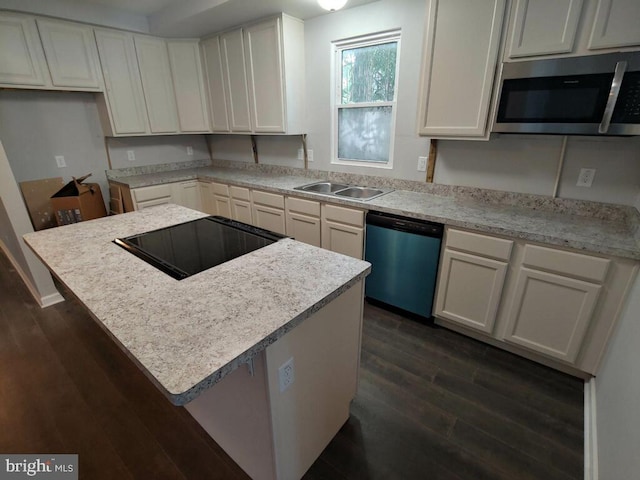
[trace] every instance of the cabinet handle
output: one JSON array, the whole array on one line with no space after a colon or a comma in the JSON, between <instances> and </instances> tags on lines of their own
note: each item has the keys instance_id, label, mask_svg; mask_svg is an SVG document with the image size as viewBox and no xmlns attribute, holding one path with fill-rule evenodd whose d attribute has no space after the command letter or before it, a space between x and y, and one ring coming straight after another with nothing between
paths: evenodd
<instances>
[{"instance_id":1,"label":"cabinet handle","mask_svg":"<svg viewBox=\"0 0 640 480\"><path fill-rule=\"evenodd\" d=\"M617 101L622 80L627 68L627 61L619 61L616 65L615 71L603 117L598 129L599 133L605 133L608 131L615 106Z\"/></svg>"}]
</instances>

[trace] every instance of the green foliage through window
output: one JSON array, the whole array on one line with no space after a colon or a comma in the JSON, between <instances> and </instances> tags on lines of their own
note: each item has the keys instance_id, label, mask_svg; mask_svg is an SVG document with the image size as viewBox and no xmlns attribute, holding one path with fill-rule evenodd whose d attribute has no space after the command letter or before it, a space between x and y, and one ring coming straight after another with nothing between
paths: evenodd
<instances>
[{"instance_id":1,"label":"green foliage through window","mask_svg":"<svg viewBox=\"0 0 640 480\"><path fill-rule=\"evenodd\" d=\"M386 43L342 50L342 65L341 100L342 104L347 104L367 102L388 102L394 100L397 42Z\"/></svg>"}]
</instances>

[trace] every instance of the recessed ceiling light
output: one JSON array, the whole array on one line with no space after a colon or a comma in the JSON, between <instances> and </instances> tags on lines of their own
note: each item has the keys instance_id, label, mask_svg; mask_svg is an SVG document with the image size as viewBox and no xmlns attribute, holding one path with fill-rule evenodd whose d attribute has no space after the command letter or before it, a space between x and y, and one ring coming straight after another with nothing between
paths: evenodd
<instances>
[{"instance_id":1,"label":"recessed ceiling light","mask_svg":"<svg viewBox=\"0 0 640 480\"><path fill-rule=\"evenodd\" d=\"M331 11L335 11L341 9L347 2L347 0L318 0L318 4L323 8L326 10Z\"/></svg>"}]
</instances>

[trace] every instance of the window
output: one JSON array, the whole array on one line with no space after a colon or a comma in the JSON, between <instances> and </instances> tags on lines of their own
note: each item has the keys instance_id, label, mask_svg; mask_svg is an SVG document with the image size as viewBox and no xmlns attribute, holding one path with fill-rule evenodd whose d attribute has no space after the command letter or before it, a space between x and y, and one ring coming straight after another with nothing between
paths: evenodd
<instances>
[{"instance_id":1,"label":"window","mask_svg":"<svg viewBox=\"0 0 640 480\"><path fill-rule=\"evenodd\" d=\"M334 158L333 163L391 168L396 110L396 92L400 38L399 32L387 32L387 33L347 40L334 43L335 59L335 87L333 132Z\"/></svg>"}]
</instances>

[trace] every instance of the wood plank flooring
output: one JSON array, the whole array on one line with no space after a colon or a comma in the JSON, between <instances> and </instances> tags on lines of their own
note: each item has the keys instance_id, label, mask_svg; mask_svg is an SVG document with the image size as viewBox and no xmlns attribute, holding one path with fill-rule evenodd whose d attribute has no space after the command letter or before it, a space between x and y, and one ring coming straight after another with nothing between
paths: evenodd
<instances>
[{"instance_id":1,"label":"wood plank flooring","mask_svg":"<svg viewBox=\"0 0 640 480\"><path fill-rule=\"evenodd\" d=\"M430 327L367 304L365 313L359 394L352 404L351 417L305 476L309 480L371 479L524 480L578 479L583 477L583 382L441 328ZM171 405L73 299L46 309L39 308L4 255L0 253L0 453L79 453L81 479L242 479L248 477L183 409Z\"/></svg>"}]
</instances>

